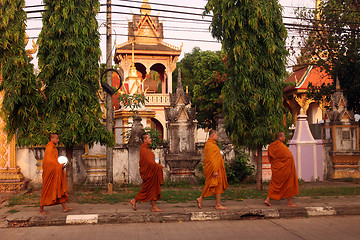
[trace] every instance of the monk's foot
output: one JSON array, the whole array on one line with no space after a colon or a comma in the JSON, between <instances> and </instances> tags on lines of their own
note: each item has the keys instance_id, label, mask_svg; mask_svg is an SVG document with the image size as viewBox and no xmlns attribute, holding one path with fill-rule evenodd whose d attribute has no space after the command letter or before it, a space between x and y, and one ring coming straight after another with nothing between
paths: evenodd
<instances>
[{"instance_id":1,"label":"monk's foot","mask_svg":"<svg viewBox=\"0 0 360 240\"><path fill-rule=\"evenodd\" d=\"M46 215L51 214L47 211L43 210L39 210L39 212L38 213L42 215Z\"/></svg>"},{"instance_id":2,"label":"monk's foot","mask_svg":"<svg viewBox=\"0 0 360 240\"><path fill-rule=\"evenodd\" d=\"M151 211L154 212L163 212L163 210L162 210L157 207L152 207Z\"/></svg>"},{"instance_id":3,"label":"monk's foot","mask_svg":"<svg viewBox=\"0 0 360 240\"><path fill-rule=\"evenodd\" d=\"M271 207L269 206L272 206L270 202L266 200L264 202L267 206Z\"/></svg>"},{"instance_id":4,"label":"monk's foot","mask_svg":"<svg viewBox=\"0 0 360 240\"><path fill-rule=\"evenodd\" d=\"M288 203L287 206L290 207L297 207L299 206L293 203Z\"/></svg>"},{"instance_id":5,"label":"monk's foot","mask_svg":"<svg viewBox=\"0 0 360 240\"><path fill-rule=\"evenodd\" d=\"M137 210L136 205L136 201L137 200L134 199L130 200L130 204L131 204L134 211L136 211Z\"/></svg>"},{"instance_id":6,"label":"monk's foot","mask_svg":"<svg viewBox=\"0 0 360 240\"><path fill-rule=\"evenodd\" d=\"M214 209L219 210L226 210L227 208L227 207L220 205L214 207L216 208Z\"/></svg>"},{"instance_id":7,"label":"monk's foot","mask_svg":"<svg viewBox=\"0 0 360 240\"><path fill-rule=\"evenodd\" d=\"M197 204L200 209L202 208L202 199L201 198L197 198Z\"/></svg>"},{"instance_id":8,"label":"monk's foot","mask_svg":"<svg viewBox=\"0 0 360 240\"><path fill-rule=\"evenodd\" d=\"M63 209L64 214L65 213L73 209L74 208L68 207L67 207Z\"/></svg>"}]
</instances>

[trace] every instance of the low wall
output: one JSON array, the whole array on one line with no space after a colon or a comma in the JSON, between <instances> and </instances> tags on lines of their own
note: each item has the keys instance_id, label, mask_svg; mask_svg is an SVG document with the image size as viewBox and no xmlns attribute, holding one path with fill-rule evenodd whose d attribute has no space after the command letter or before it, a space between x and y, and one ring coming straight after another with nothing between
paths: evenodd
<instances>
[{"instance_id":1,"label":"low wall","mask_svg":"<svg viewBox=\"0 0 360 240\"><path fill-rule=\"evenodd\" d=\"M73 155L73 170L74 182L75 184L96 185L102 185L106 184L106 156L103 148L95 146L93 151L92 149L85 154L85 147L74 148ZM42 182L42 160L44 155L45 147L25 148L17 147L16 154L17 163L20 168L23 175L33 186L41 186ZM119 185L126 185L130 183L129 178L129 173L128 169L129 161L128 146L123 144L113 147L113 176L114 184ZM168 148L160 147L151 150L155 153L155 158L159 159L159 163L164 166L164 180L168 180L170 177L170 169L165 160L165 156L168 152ZM232 161L234 157L234 153L233 148L229 147L224 149L225 156L224 161ZM196 152L201 155L201 159L200 163L202 164L203 150L205 143L196 143ZM65 155L65 148L58 147L59 155ZM196 167L195 172L195 176L203 176Z\"/></svg>"}]
</instances>

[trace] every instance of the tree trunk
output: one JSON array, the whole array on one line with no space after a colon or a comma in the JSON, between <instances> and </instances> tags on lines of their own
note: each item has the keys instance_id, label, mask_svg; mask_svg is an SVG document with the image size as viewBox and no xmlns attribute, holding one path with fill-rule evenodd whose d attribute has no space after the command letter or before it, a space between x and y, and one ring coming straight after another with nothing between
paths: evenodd
<instances>
[{"instance_id":1,"label":"tree trunk","mask_svg":"<svg viewBox=\"0 0 360 240\"><path fill-rule=\"evenodd\" d=\"M72 158L73 154L73 147L67 147L65 148L66 152L66 157L67 157L69 162L68 163L66 167L66 175L67 179L68 191L71 192L73 191L73 162Z\"/></svg>"},{"instance_id":2,"label":"tree trunk","mask_svg":"<svg viewBox=\"0 0 360 240\"><path fill-rule=\"evenodd\" d=\"M256 181L256 189L261 191L263 190L262 179L262 148L260 145L257 149L257 164Z\"/></svg>"}]
</instances>

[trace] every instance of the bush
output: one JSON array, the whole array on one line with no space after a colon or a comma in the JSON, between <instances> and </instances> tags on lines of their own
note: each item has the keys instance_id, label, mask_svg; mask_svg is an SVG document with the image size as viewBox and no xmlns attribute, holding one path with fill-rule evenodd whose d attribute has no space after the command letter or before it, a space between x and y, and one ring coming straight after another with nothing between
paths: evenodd
<instances>
[{"instance_id":1,"label":"bush","mask_svg":"<svg viewBox=\"0 0 360 240\"><path fill-rule=\"evenodd\" d=\"M161 134L158 130L147 127L143 129L145 130L145 132L149 134L151 138L152 142L150 146L150 148L156 148L158 146L162 146L166 144L166 142L162 137L161 139Z\"/></svg>"},{"instance_id":2,"label":"bush","mask_svg":"<svg viewBox=\"0 0 360 240\"><path fill-rule=\"evenodd\" d=\"M243 151L241 150L236 150L235 155L235 160L232 162L226 163L225 165L227 176L228 182L232 184L241 182L248 177L252 175L254 171L254 167L248 165L249 157L250 156Z\"/></svg>"}]
</instances>

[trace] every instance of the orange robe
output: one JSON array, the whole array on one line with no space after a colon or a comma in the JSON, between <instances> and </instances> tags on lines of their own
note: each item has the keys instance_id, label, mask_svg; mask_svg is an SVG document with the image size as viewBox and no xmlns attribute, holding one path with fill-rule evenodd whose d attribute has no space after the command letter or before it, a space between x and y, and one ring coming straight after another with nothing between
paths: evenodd
<instances>
[{"instance_id":1,"label":"orange robe","mask_svg":"<svg viewBox=\"0 0 360 240\"><path fill-rule=\"evenodd\" d=\"M269 145L268 150L268 157L271 164L272 175L269 187L268 197L272 199L278 200L292 197L299 194L298 181L293 156L287 146L282 142L278 140Z\"/></svg>"},{"instance_id":2,"label":"orange robe","mask_svg":"<svg viewBox=\"0 0 360 240\"><path fill-rule=\"evenodd\" d=\"M222 194L228 186L227 178L223 159L221 155L220 150L216 143L216 141L212 139L208 139L205 145L203 153L204 153L203 164L203 170L205 177L205 186L202 193L202 197L207 197L216 194ZM218 172L218 175L216 179L212 175Z\"/></svg>"},{"instance_id":3,"label":"orange robe","mask_svg":"<svg viewBox=\"0 0 360 240\"><path fill-rule=\"evenodd\" d=\"M43 169L42 179L43 179L42 189L41 193L40 206L46 206L58 204L66 202L68 200L67 187L66 176L65 171L60 163L58 163L58 151L54 143L50 142L46 146L42 165Z\"/></svg>"},{"instance_id":4,"label":"orange robe","mask_svg":"<svg viewBox=\"0 0 360 240\"><path fill-rule=\"evenodd\" d=\"M155 155L150 149L148 144L143 143L140 148L140 152L139 169L141 177L143 181L142 185L142 189L139 191L135 197L135 200L142 202L146 201L157 200L161 198L161 190L160 186L163 182L163 174L162 165L155 163Z\"/></svg>"}]
</instances>

